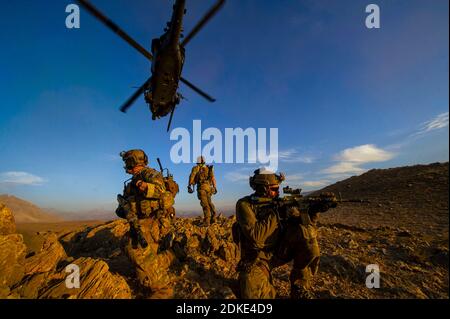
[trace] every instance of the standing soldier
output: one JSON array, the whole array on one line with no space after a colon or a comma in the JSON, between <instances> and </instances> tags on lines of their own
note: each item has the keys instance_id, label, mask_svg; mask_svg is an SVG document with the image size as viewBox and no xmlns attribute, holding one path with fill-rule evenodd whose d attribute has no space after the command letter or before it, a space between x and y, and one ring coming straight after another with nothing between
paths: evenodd
<instances>
[{"instance_id":1,"label":"standing soldier","mask_svg":"<svg viewBox=\"0 0 450 319\"><path fill-rule=\"evenodd\" d=\"M271 272L273 268L287 263L293 260L293 268L290 275L291 291L291 298L313 298L310 291L311 279L318 269L320 255L315 224L318 212L324 211L328 208L323 207L318 210L312 209L301 211L296 207L289 208L289 213L293 216L303 216L302 221L297 223L290 223L286 224L280 220L281 210L279 204L279 185L285 179L283 174L278 175L267 170L258 169L254 172L254 176L250 177L250 186L255 192L251 195L240 199L236 205L236 213L237 221L233 226L233 237L241 249L241 259L238 266L241 297L251 299L276 298L276 291L272 282Z\"/></svg>"},{"instance_id":2,"label":"standing soldier","mask_svg":"<svg viewBox=\"0 0 450 319\"><path fill-rule=\"evenodd\" d=\"M119 205L115 213L120 217L127 219L130 225L130 237L125 252L136 268L137 277L141 285L151 291L151 298L170 298L174 292L169 286L170 280L167 272L168 268L175 259L174 253L170 250L159 251L159 242L167 212L172 212L172 207L174 200L173 194L166 190L164 180L161 173L147 166L149 157L141 150L130 150L119 153L125 164L125 171L132 176L124 186L123 195L117 195Z\"/></svg>"},{"instance_id":3,"label":"standing soldier","mask_svg":"<svg viewBox=\"0 0 450 319\"><path fill-rule=\"evenodd\" d=\"M197 195L203 210L204 218L204 225L207 226L215 222L216 214L215 206L212 202L211 198L212 194L217 194L216 181L214 175L213 169L213 165L205 165L205 160L203 156L199 156L197 159L197 165L192 168L189 178L188 193L194 193L192 186L197 185Z\"/></svg>"}]
</instances>

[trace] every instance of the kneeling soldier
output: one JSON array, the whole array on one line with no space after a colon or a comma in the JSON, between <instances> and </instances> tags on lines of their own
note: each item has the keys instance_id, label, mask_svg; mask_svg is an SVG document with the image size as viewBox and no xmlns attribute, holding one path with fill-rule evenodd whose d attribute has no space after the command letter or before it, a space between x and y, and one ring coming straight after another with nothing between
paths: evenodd
<instances>
[{"instance_id":1,"label":"kneeling soldier","mask_svg":"<svg viewBox=\"0 0 450 319\"><path fill-rule=\"evenodd\" d=\"M256 170L254 176L250 177L250 186L255 192L251 195L240 199L236 205L236 213L237 221L233 227L233 237L238 237L241 250L241 259L238 266L241 298L251 299L276 298L276 291L273 285L271 273L273 268L293 261L293 268L290 275L291 291L291 298L311 298L310 287L312 277L318 269L320 254L315 225L316 212L309 218L301 218L302 222L284 224L280 218L281 211L279 203L279 185L284 179L284 175L278 175L266 170ZM290 208L290 213L295 215L310 214L311 211L301 213L297 207Z\"/></svg>"}]
</instances>

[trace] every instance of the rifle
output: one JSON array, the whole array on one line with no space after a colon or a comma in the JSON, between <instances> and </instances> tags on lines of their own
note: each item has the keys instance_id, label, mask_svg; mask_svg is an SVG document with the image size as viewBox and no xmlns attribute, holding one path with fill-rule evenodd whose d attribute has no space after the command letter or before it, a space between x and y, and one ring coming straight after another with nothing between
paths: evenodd
<instances>
[{"instance_id":1,"label":"rifle","mask_svg":"<svg viewBox=\"0 0 450 319\"><path fill-rule=\"evenodd\" d=\"M130 227L130 236L140 244L142 248L147 248L148 244L140 228L135 215L136 206L135 206L133 198L126 198L119 194L117 195L117 199L119 203L119 206L116 212L118 211L121 213L119 217L127 219Z\"/></svg>"},{"instance_id":2,"label":"rifle","mask_svg":"<svg viewBox=\"0 0 450 319\"><path fill-rule=\"evenodd\" d=\"M164 170L162 166L161 162L159 158L157 158L158 166L159 164L161 174L163 174Z\"/></svg>"},{"instance_id":3,"label":"rifle","mask_svg":"<svg viewBox=\"0 0 450 319\"><path fill-rule=\"evenodd\" d=\"M306 212L310 216L319 213L326 213L329 209L337 207L338 203L352 202L357 203L370 203L369 201L362 199L347 199L337 198L333 192L325 192L321 193L317 196L303 196L301 193L301 189L293 189L289 186L283 187L283 192L286 196L275 199L279 214L279 220L286 220L290 218L302 217L290 214L290 208L297 208L301 212Z\"/></svg>"},{"instance_id":4,"label":"rifle","mask_svg":"<svg viewBox=\"0 0 450 319\"><path fill-rule=\"evenodd\" d=\"M163 167L159 158L157 158L158 166L159 164L160 171L164 178L165 179L173 179L173 174L171 174L169 170L167 169L169 168L163 168ZM166 176L164 176L164 171L166 171Z\"/></svg>"}]
</instances>

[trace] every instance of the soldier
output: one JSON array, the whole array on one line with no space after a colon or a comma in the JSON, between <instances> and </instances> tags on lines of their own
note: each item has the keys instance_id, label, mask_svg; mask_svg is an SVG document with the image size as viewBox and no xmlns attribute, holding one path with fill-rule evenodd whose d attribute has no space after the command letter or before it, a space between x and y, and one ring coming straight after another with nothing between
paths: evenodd
<instances>
[{"instance_id":1,"label":"soldier","mask_svg":"<svg viewBox=\"0 0 450 319\"><path fill-rule=\"evenodd\" d=\"M159 252L161 248L159 244L161 234L167 225L167 215L173 212L174 196L167 190L161 173L147 166L149 157L141 150L131 150L119 153L125 164L124 168L128 174L132 175L128 183L124 185L123 195L118 195L119 205L115 213L120 217L127 219L130 225L130 237L125 249L125 253L136 268L136 274L141 285L151 291L151 298L170 298L173 292L169 286L168 268L175 259L174 253L169 249Z\"/></svg>"},{"instance_id":2,"label":"soldier","mask_svg":"<svg viewBox=\"0 0 450 319\"><path fill-rule=\"evenodd\" d=\"M291 291L291 298L312 298L310 291L311 279L318 269L320 255L315 226L315 221L317 217L317 212L313 212L311 218L303 218L304 222L284 225L279 218L280 209L276 204L279 194L279 185L285 179L283 174L278 175L269 171L261 169L254 172L254 176L250 177L250 186L255 192L251 195L240 199L236 205L236 213L237 221L233 228L233 236L238 237L241 250L241 259L238 266L241 297L248 299L276 298L276 291L272 282L271 272L273 268L287 263L293 260L293 268L290 275ZM290 208L290 213L299 215L307 212L301 212L296 208Z\"/></svg>"},{"instance_id":3,"label":"soldier","mask_svg":"<svg viewBox=\"0 0 450 319\"><path fill-rule=\"evenodd\" d=\"M215 222L216 214L216 210L214 205L211 199L212 194L217 194L216 181L214 175L213 169L213 165L205 165L205 160L203 156L199 156L197 159L197 165L192 168L189 178L188 193L194 193L192 186L197 185L197 195L203 210L204 218L204 225L207 226Z\"/></svg>"}]
</instances>

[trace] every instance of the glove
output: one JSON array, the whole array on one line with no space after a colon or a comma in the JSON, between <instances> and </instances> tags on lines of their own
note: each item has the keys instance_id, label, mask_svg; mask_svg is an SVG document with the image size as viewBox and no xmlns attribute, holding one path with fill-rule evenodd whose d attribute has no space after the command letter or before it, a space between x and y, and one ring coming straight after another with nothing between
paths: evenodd
<instances>
[{"instance_id":1,"label":"glove","mask_svg":"<svg viewBox=\"0 0 450 319\"><path fill-rule=\"evenodd\" d=\"M188 193L192 193L195 191L193 190L191 185L189 185L188 188Z\"/></svg>"},{"instance_id":2,"label":"glove","mask_svg":"<svg viewBox=\"0 0 450 319\"><path fill-rule=\"evenodd\" d=\"M301 216L299 209L296 207L289 207L286 211L286 218L297 218Z\"/></svg>"}]
</instances>

